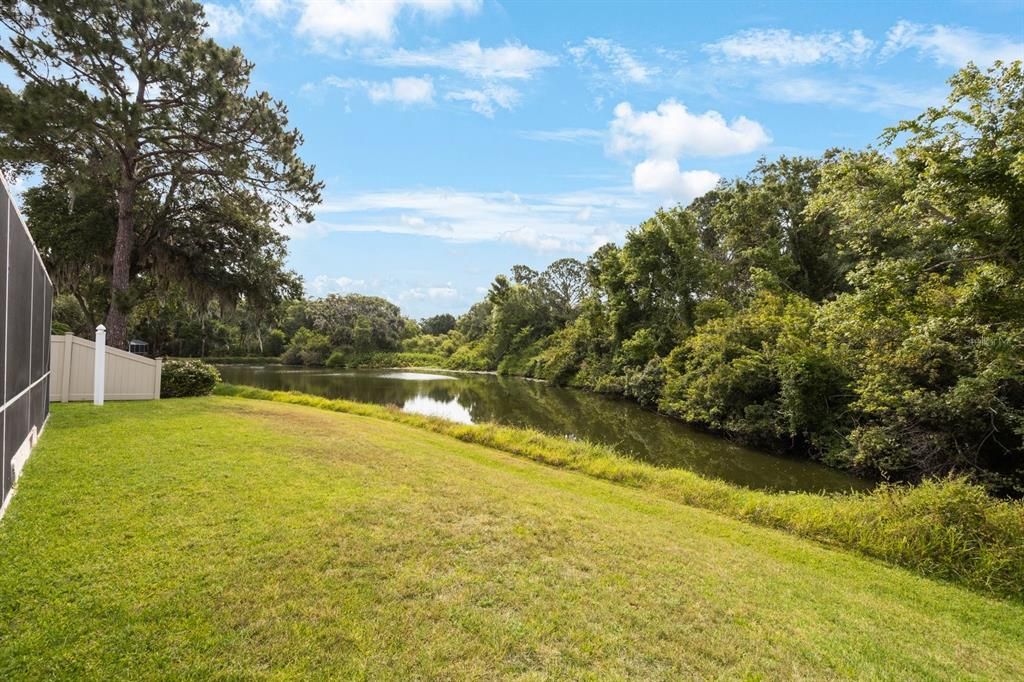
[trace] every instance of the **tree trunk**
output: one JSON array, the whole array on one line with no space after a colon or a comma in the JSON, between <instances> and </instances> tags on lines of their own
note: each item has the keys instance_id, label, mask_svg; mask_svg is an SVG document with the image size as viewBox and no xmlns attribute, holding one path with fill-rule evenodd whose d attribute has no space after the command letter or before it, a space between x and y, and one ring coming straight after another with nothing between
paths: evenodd
<instances>
[{"instance_id":1,"label":"tree trunk","mask_svg":"<svg viewBox=\"0 0 1024 682\"><path fill-rule=\"evenodd\" d=\"M107 332L107 345L126 350L128 343L127 317L128 313L126 300L130 283L131 256L134 244L134 206L137 184L133 177L132 168L122 168L122 181L118 190L118 209L117 232L114 251L111 281L111 299L106 322Z\"/></svg>"},{"instance_id":2,"label":"tree trunk","mask_svg":"<svg viewBox=\"0 0 1024 682\"><path fill-rule=\"evenodd\" d=\"M78 289L72 289L71 291L86 319L86 321L90 328L90 330L94 330L97 325L96 316L92 308L88 305ZM77 332L81 330L74 330Z\"/></svg>"}]
</instances>

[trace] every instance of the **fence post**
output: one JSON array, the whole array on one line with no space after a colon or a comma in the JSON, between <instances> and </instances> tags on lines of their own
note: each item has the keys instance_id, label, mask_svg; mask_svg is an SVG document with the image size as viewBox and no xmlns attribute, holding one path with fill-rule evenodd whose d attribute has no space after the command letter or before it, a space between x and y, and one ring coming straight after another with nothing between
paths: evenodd
<instances>
[{"instance_id":1,"label":"fence post","mask_svg":"<svg viewBox=\"0 0 1024 682\"><path fill-rule=\"evenodd\" d=\"M68 402L70 398L71 366L74 337L73 332L65 332L63 339L63 373L61 377L61 383L60 398L61 402Z\"/></svg>"},{"instance_id":2,"label":"fence post","mask_svg":"<svg viewBox=\"0 0 1024 682\"><path fill-rule=\"evenodd\" d=\"M106 342L105 344L106 330L105 325L101 324L96 327L94 362L94 384L93 399L94 405L102 406L104 404L105 372Z\"/></svg>"},{"instance_id":3,"label":"fence post","mask_svg":"<svg viewBox=\"0 0 1024 682\"><path fill-rule=\"evenodd\" d=\"M162 368L163 357L157 357L155 360L155 371L154 392L153 399L160 399Z\"/></svg>"}]
</instances>

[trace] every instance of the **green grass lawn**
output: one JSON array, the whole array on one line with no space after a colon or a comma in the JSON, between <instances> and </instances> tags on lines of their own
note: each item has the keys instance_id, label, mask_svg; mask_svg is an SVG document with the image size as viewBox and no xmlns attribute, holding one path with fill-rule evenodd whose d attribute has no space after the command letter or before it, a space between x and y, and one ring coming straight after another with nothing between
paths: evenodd
<instances>
[{"instance_id":1,"label":"green grass lawn","mask_svg":"<svg viewBox=\"0 0 1024 682\"><path fill-rule=\"evenodd\" d=\"M494 678L823 678L1014 678L1024 670L1024 603L986 596L786 534L679 504L653 493L546 466L402 424L284 404L218 397L138 403L58 405L0 529L0 679L89 678Z\"/></svg>"}]
</instances>

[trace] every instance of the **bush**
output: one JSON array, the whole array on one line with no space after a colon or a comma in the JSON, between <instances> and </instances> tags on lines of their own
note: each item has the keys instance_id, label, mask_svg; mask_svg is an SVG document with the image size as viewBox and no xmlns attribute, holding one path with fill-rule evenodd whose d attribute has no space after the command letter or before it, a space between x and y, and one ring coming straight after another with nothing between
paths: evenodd
<instances>
[{"instance_id":1,"label":"bush","mask_svg":"<svg viewBox=\"0 0 1024 682\"><path fill-rule=\"evenodd\" d=\"M278 356L283 352L287 345L287 336L283 330L275 328L270 331L264 343L264 354L270 356Z\"/></svg>"},{"instance_id":2,"label":"bush","mask_svg":"<svg viewBox=\"0 0 1024 682\"><path fill-rule=\"evenodd\" d=\"M330 355L325 362L325 366L329 368L343 368L347 366L348 356L344 351L338 350L334 350Z\"/></svg>"},{"instance_id":3,"label":"bush","mask_svg":"<svg viewBox=\"0 0 1024 682\"><path fill-rule=\"evenodd\" d=\"M239 364L246 365L255 365L280 364L280 358L254 355L252 356L206 356L200 359L214 365L235 365ZM182 358L186 360L192 358Z\"/></svg>"},{"instance_id":4,"label":"bush","mask_svg":"<svg viewBox=\"0 0 1024 682\"><path fill-rule=\"evenodd\" d=\"M665 373L663 363L660 357L654 357L641 368L628 367L625 371L624 395L635 400L643 407L647 409L656 409L661 392L664 385L664 379Z\"/></svg>"},{"instance_id":5,"label":"bush","mask_svg":"<svg viewBox=\"0 0 1024 682\"><path fill-rule=\"evenodd\" d=\"M364 353L348 350L339 349L332 352L324 364L329 368L348 368L381 369L412 367L422 367L443 368L446 363L446 358L436 354L417 352L387 352L383 351Z\"/></svg>"},{"instance_id":6,"label":"bush","mask_svg":"<svg viewBox=\"0 0 1024 682\"><path fill-rule=\"evenodd\" d=\"M477 343L471 343L460 348L454 352L447 362L448 366L454 369L458 369L480 371L493 370L494 366L483 350L481 344Z\"/></svg>"},{"instance_id":7,"label":"bush","mask_svg":"<svg viewBox=\"0 0 1024 682\"><path fill-rule=\"evenodd\" d=\"M326 335L314 332L304 327L296 331L292 338L291 342L282 355L281 360L284 364L295 365L318 366L323 365L331 351L330 340Z\"/></svg>"},{"instance_id":8,"label":"bush","mask_svg":"<svg viewBox=\"0 0 1024 682\"><path fill-rule=\"evenodd\" d=\"M201 361L202 360L167 360L162 364L161 385L161 398L168 398L202 396L210 394L217 383L221 381L219 373L215 367Z\"/></svg>"}]
</instances>

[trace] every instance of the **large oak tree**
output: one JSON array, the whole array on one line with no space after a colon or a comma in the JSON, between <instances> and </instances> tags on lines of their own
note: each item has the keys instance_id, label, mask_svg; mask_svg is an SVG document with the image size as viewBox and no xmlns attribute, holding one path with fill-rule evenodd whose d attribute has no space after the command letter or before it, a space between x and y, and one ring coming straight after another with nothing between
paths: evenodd
<instances>
[{"instance_id":1,"label":"large oak tree","mask_svg":"<svg viewBox=\"0 0 1024 682\"><path fill-rule=\"evenodd\" d=\"M311 219L323 185L315 180L314 169L297 156L302 136L288 125L285 106L265 92L253 92L249 84L252 65L237 48L224 48L203 36L205 24L201 5L190 0L33 0L28 2L0 1L0 21L5 35L0 45L0 56L23 84L19 91L0 85L0 157L15 171L41 166L67 185L71 199L80 186L95 186L95 178L109 178L116 208L107 321L109 345L125 346L140 198L144 194L151 224L164 226L163 237L172 235L181 211L194 209L197 202L231 202L230 212L251 211L274 223Z\"/></svg>"}]
</instances>

